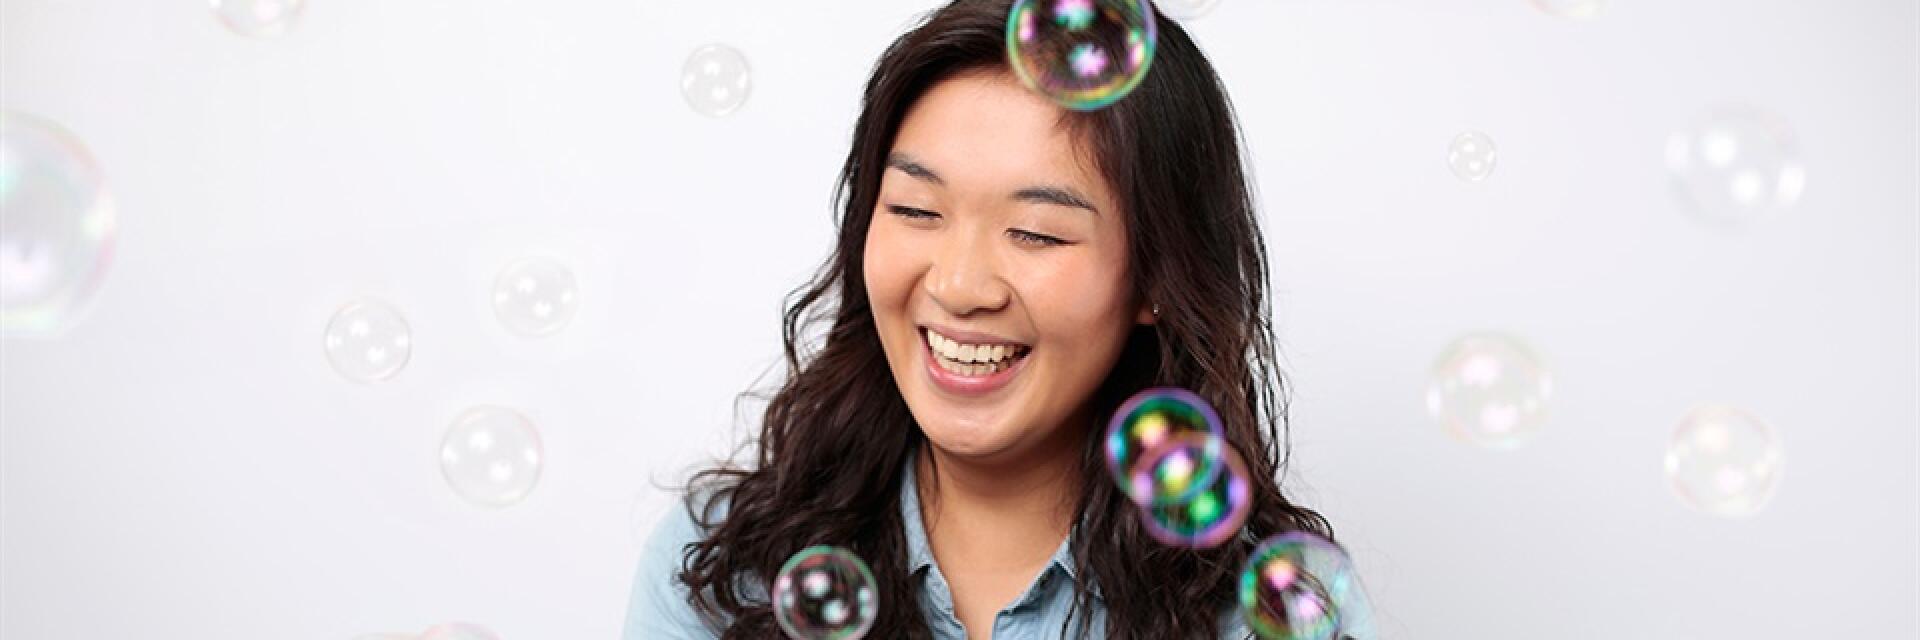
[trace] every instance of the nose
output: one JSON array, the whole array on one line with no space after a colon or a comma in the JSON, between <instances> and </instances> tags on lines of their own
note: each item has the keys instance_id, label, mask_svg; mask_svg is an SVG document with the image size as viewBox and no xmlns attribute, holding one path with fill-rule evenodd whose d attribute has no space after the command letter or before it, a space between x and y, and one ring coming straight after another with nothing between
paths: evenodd
<instances>
[{"instance_id":1,"label":"nose","mask_svg":"<svg viewBox=\"0 0 1920 640\"><path fill-rule=\"evenodd\" d=\"M977 313L1003 310L1009 302L1011 294L990 241L978 233L962 232L955 228L952 233L947 233L932 257L932 261L923 279L923 289L935 303L955 317L962 317Z\"/></svg>"}]
</instances>

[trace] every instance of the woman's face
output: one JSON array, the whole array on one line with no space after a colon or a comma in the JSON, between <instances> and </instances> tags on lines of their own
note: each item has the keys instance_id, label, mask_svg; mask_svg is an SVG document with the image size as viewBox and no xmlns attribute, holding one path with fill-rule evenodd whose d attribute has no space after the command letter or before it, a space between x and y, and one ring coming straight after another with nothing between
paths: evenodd
<instances>
[{"instance_id":1,"label":"woman's face","mask_svg":"<svg viewBox=\"0 0 1920 640\"><path fill-rule=\"evenodd\" d=\"M1111 189L1060 122L1062 110L1005 75L981 72L956 76L929 89L907 113L892 147L864 249L864 277L880 339L897 385L928 440L943 453L988 462L1010 462L1078 440L1078 425L1068 425L1111 370L1134 323L1152 322L1148 307L1134 297L1128 278L1127 229Z\"/></svg>"}]
</instances>

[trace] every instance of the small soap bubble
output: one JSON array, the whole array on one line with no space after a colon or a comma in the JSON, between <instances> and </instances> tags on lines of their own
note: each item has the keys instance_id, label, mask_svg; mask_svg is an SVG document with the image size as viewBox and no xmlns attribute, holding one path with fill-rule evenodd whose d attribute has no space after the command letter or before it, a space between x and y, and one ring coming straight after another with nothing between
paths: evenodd
<instances>
[{"instance_id":1,"label":"small soap bubble","mask_svg":"<svg viewBox=\"0 0 1920 640\"><path fill-rule=\"evenodd\" d=\"M83 144L58 124L24 113L0 110L0 334L23 337L55 337L73 325L94 296L110 264L116 232L115 211L99 168Z\"/></svg>"},{"instance_id":2,"label":"small soap bubble","mask_svg":"<svg viewBox=\"0 0 1920 640\"><path fill-rule=\"evenodd\" d=\"M1374 637L1370 604L1346 553L1332 542L1307 532L1291 532L1268 538L1254 551L1240 577L1239 600L1241 612L1250 629L1266 640L1327 640Z\"/></svg>"},{"instance_id":3,"label":"small soap bubble","mask_svg":"<svg viewBox=\"0 0 1920 640\"><path fill-rule=\"evenodd\" d=\"M877 583L864 561L850 551L832 546L814 546L801 551L790 558L776 575L771 595L778 624L789 637L795 640L855 640L866 636L878 614Z\"/></svg>"},{"instance_id":4,"label":"small soap bubble","mask_svg":"<svg viewBox=\"0 0 1920 640\"><path fill-rule=\"evenodd\" d=\"M498 274L493 285L491 302L496 318L510 331L521 336L535 337L553 334L566 326L574 316L579 302L576 281L571 271L558 262L543 258L526 258L511 263Z\"/></svg>"},{"instance_id":5,"label":"small soap bubble","mask_svg":"<svg viewBox=\"0 0 1920 640\"><path fill-rule=\"evenodd\" d=\"M1604 9L1606 4L1605 0L1531 0L1534 7L1540 11L1549 15L1559 17L1581 19L1589 19L1597 16Z\"/></svg>"},{"instance_id":6,"label":"small soap bubble","mask_svg":"<svg viewBox=\"0 0 1920 640\"><path fill-rule=\"evenodd\" d=\"M500 640L499 636L486 628L475 624L455 622L437 625L430 628L420 636L418 640Z\"/></svg>"},{"instance_id":7,"label":"small soap bubble","mask_svg":"<svg viewBox=\"0 0 1920 640\"><path fill-rule=\"evenodd\" d=\"M1182 503L1212 483L1220 471L1220 450L1225 439L1221 422L1211 405L1189 390L1167 387L1145 389L1131 397L1116 410L1107 429L1104 445L1108 469L1117 485L1138 503L1145 505L1165 505ZM1146 494L1135 493L1136 466L1145 453L1181 433L1197 433L1209 436L1207 455L1193 459L1189 482L1152 485L1154 492Z\"/></svg>"},{"instance_id":8,"label":"small soap bubble","mask_svg":"<svg viewBox=\"0 0 1920 640\"><path fill-rule=\"evenodd\" d=\"M1733 407L1708 405L1695 408L1684 417L1673 433L1664 460L1665 473L1674 493L1687 505L1708 514L1731 517L1754 515L1769 502L1778 486L1783 460L1783 448L1772 427L1753 414Z\"/></svg>"},{"instance_id":9,"label":"small soap bubble","mask_svg":"<svg viewBox=\"0 0 1920 640\"><path fill-rule=\"evenodd\" d=\"M1148 0L1017 0L1011 9L1007 29L1008 57L1017 76L1026 86L1073 110L1093 110L1108 106L1131 92L1145 77L1154 56L1158 30Z\"/></svg>"},{"instance_id":10,"label":"small soap bubble","mask_svg":"<svg viewBox=\"0 0 1920 640\"><path fill-rule=\"evenodd\" d=\"M1459 134L1450 143L1448 153L1448 166L1457 177L1468 182L1478 182L1484 180L1493 172L1497 159L1497 151L1491 137L1482 132L1470 130Z\"/></svg>"},{"instance_id":11,"label":"small soap bubble","mask_svg":"<svg viewBox=\"0 0 1920 640\"><path fill-rule=\"evenodd\" d=\"M1785 123L1773 115L1746 107L1731 107L1711 112L1689 127L1670 135L1665 154L1675 193L1694 213L1714 223L1736 224L1794 207L1805 189L1806 175L1795 136Z\"/></svg>"},{"instance_id":12,"label":"small soap bubble","mask_svg":"<svg viewBox=\"0 0 1920 640\"><path fill-rule=\"evenodd\" d=\"M1451 344L1435 362L1425 398L1429 415L1439 422L1455 437L1466 442L1492 448L1514 448L1535 434L1545 419L1546 404L1552 393L1552 377L1542 362L1526 344L1512 336L1496 333L1476 333L1461 337Z\"/></svg>"},{"instance_id":13,"label":"small soap bubble","mask_svg":"<svg viewBox=\"0 0 1920 640\"><path fill-rule=\"evenodd\" d=\"M538 433L530 420L514 409L484 405L471 408L464 412L450 425L443 438L440 451L440 465L443 475L456 494L474 505L496 508L517 504L531 492L538 480L543 466L543 449Z\"/></svg>"},{"instance_id":14,"label":"small soap bubble","mask_svg":"<svg viewBox=\"0 0 1920 640\"><path fill-rule=\"evenodd\" d=\"M250 37L275 37L283 35L289 30L304 9L305 0L211 0L211 8L226 27L237 34Z\"/></svg>"},{"instance_id":15,"label":"small soap bubble","mask_svg":"<svg viewBox=\"0 0 1920 640\"><path fill-rule=\"evenodd\" d=\"M1166 16L1181 20L1189 20L1201 17L1211 12L1220 4L1220 0L1157 0L1152 4Z\"/></svg>"},{"instance_id":16,"label":"small soap bubble","mask_svg":"<svg viewBox=\"0 0 1920 640\"><path fill-rule=\"evenodd\" d=\"M1249 473L1241 456L1231 446L1225 446L1212 434L1187 432L1175 435L1145 454L1137 466L1133 481L1138 492L1171 495L1185 493L1188 497L1181 503L1142 505L1143 522L1150 535L1167 545L1208 549L1234 538L1241 530L1252 507L1253 490ZM1187 487L1195 481L1194 469L1198 460L1211 455L1218 469L1211 480L1193 490ZM1176 482L1181 488L1156 490L1154 486Z\"/></svg>"},{"instance_id":17,"label":"small soap bubble","mask_svg":"<svg viewBox=\"0 0 1920 640\"><path fill-rule=\"evenodd\" d=\"M373 298L360 298L344 305L334 314L325 331L323 345L330 364L342 376L357 382L372 383L388 380L401 371L411 357L411 334L409 325L399 311L386 302Z\"/></svg>"},{"instance_id":18,"label":"small soap bubble","mask_svg":"<svg viewBox=\"0 0 1920 640\"><path fill-rule=\"evenodd\" d=\"M737 49L723 44L709 44L696 49L688 58L683 67L681 90L684 99L694 111L712 117L727 116L740 108L748 98L751 90L751 69L746 57Z\"/></svg>"}]
</instances>

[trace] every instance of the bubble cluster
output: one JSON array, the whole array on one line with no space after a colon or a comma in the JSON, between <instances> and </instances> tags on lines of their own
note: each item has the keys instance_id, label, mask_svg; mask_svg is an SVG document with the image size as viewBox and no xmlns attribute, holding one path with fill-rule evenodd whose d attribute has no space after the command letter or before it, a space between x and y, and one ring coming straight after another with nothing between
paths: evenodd
<instances>
[{"instance_id":1,"label":"bubble cluster","mask_svg":"<svg viewBox=\"0 0 1920 640\"><path fill-rule=\"evenodd\" d=\"M1148 389L1134 395L1118 408L1109 423L1104 445L1108 469L1116 483L1136 501L1144 505L1163 505L1183 502L1213 482L1220 470L1219 451L1225 438L1220 420L1211 405L1192 392L1179 388L1161 387ZM1192 461L1193 467L1179 478L1181 483L1155 483L1148 487L1138 487L1135 482L1137 462L1148 452L1181 433L1207 434L1211 448L1206 456Z\"/></svg>"},{"instance_id":2,"label":"bubble cluster","mask_svg":"<svg viewBox=\"0 0 1920 640\"><path fill-rule=\"evenodd\" d=\"M1709 514L1732 517L1750 516L1766 505L1778 486L1783 459L1783 448L1772 427L1753 414L1733 407L1708 405L1694 408L1679 423L1667 448L1664 463L1665 473L1674 492L1687 505Z\"/></svg>"},{"instance_id":3,"label":"bubble cluster","mask_svg":"<svg viewBox=\"0 0 1920 640\"><path fill-rule=\"evenodd\" d=\"M372 383L388 380L401 371L411 358L411 332L408 323L398 310L385 302L374 298L362 298L347 303L335 312L325 331L323 345L330 364L343 377L357 382Z\"/></svg>"},{"instance_id":4,"label":"bubble cluster","mask_svg":"<svg viewBox=\"0 0 1920 640\"><path fill-rule=\"evenodd\" d=\"M1248 470L1240 455L1211 434L1187 432L1174 436L1148 452L1137 465L1133 480L1139 492L1152 492L1154 486L1179 486L1188 497L1179 503L1142 505L1143 522L1150 535L1167 545L1206 548L1219 545L1239 533L1252 507L1253 489ZM1196 466L1207 464L1217 469L1212 480L1197 485Z\"/></svg>"},{"instance_id":5,"label":"bubble cluster","mask_svg":"<svg viewBox=\"0 0 1920 640\"><path fill-rule=\"evenodd\" d=\"M1675 193L1697 214L1716 223L1738 223L1794 207L1804 191L1806 178L1795 136L1783 122L1772 115L1748 108L1725 108L1706 115L1693 125L1670 136L1665 154Z\"/></svg>"},{"instance_id":6,"label":"bubble cluster","mask_svg":"<svg viewBox=\"0 0 1920 640\"><path fill-rule=\"evenodd\" d=\"M1373 637L1370 605L1346 553L1333 543L1311 533L1291 532L1268 538L1253 553L1240 577L1239 598L1241 612L1249 628L1261 637L1270 640L1326 640Z\"/></svg>"},{"instance_id":7,"label":"bubble cluster","mask_svg":"<svg viewBox=\"0 0 1920 640\"><path fill-rule=\"evenodd\" d=\"M1425 397L1428 413L1456 438L1474 444L1494 448L1513 448L1537 432L1545 418L1546 404L1552 393L1551 375L1542 362L1526 344L1512 336L1496 333L1476 333L1461 337L1451 344L1435 362Z\"/></svg>"},{"instance_id":8,"label":"bubble cluster","mask_svg":"<svg viewBox=\"0 0 1920 640\"><path fill-rule=\"evenodd\" d=\"M1185 20L1198 18L1209 13L1219 5L1220 0L1157 0L1152 4L1165 15L1176 19Z\"/></svg>"},{"instance_id":9,"label":"bubble cluster","mask_svg":"<svg viewBox=\"0 0 1920 640\"><path fill-rule=\"evenodd\" d=\"M215 14L228 29L239 35L253 37L273 37L285 35L304 9L305 0L211 0L211 6Z\"/></svg>"},{"instance_id":10,"label":"bubble cluster","mask_svg":"<svg viewBox=\"0 0 1920 640\"><path fill-rule=\"evenodd\" d=\"M1157 30L1152 9L1146 0L1016 0L1009 15L1006 36L1009 60L1022 83L1070 109L1091 110L1108 106L1129 94L1145 77L1153 59L1157 40Z\"/></svg>"},{"instance_id":11,"label":"bubble cluster","mask_svg":"<svg viewBox=\"0 0 1920 640\"><path fill-rule=\"evenodd\" d=\"M866 635L877 616L879 605L875 579L864 561L848 550L829 546L814 546L801 551L790 558L775 577L771 597L778 625L793 640L856 640Z\"/></svg>"},{"instance_id":12,"label":"bubble cluster","mask_svg":"<svg viewBox=\"0 0 1920 640\"><path fill-rule=\"evenodd\" d=\"M684 99L694 111L712 117L727 116L739 109L747 100L751 91L751 69L746 58L738 49L722 44L709 44L696 49L683 64L681 91Z\"/></svg>"},{"instance_id":13,"label":"bubble cluster","mask_svg":"<svg viewBox=\"0 0 1920 640\"><path fill-rule=\"evenodd\" d=\"M1489 177L1495 167L1497 159L1497 150L1491 137L1482 132L1470 130L1459 134L1449 144L1447 163L1450 169L1458 178L1470 182L1479 182Z\"/></svg>"},{"instance_id":14,"label":"bubble cluster","mask_svg":"<svg viewBox=\"0 0 1920 640\"><path fill-rule=\"evenodd\" d=\"M538 480L543 464L543 449L538 433L530 420L517 411L503 407L483 405L471 408L459 415L446 431L440 448L440 466L443 475L456 494L472 504L494 508L510 506L521 501L531 492Z\"/></svg>"},{"instance_id":15,"label":"bubble cluster","mask_svg":"<svg viewBox=\"0 0 1920 640\"><path fill-rule=\"evenodd\" d=\"M500 272L494 282L491 301L496 318L511 332L530 338L553 334L566 326L574 316L578 305L577 285L572 272L562 264L546 258L526 258L511 263Z\"/></svg>"},{"instance_id":16,"label":"bubble cluster","mask_svg":"<svg viewBox=\"0 0 1920 640\"><path fill-rule=\"evenodd\" d=\"M1606 0L1531 0L1534 7L1544 13L1558 17L1581 19L1589 19L1595 17L1604 9L1606 4Z\"/></svg>"},{"instance_id":17,"label":"bubble cluster","mask_svg":"<svg viewBox=\"0 0 1920 640\"><path fill-rule=\"evenodd\" d=\"M12 336L51 337L71 327L96 292L109 264L116 233L115 210L104 186L103 175L84 146L73 135L55 123L23 113L0 110L0 213L0 299L0 333Z\"/></svg>"}]
</instances>

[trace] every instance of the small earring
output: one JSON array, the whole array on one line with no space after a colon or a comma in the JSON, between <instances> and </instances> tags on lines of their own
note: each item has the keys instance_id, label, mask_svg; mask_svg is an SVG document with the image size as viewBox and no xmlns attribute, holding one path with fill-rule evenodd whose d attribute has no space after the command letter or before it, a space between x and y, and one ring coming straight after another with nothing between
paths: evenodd
<instances>
[{"instance_id":1,"label":"small earring","mask_svg":"<svg viewBox=\"0 0 1920 640\"><path fill-rule=\"evenodd\" d=\"M1157 304L1153 304L1151 308L1151 313L1157 318L1160 314L1160 306Z\"/></svg>"}]
</instances>

